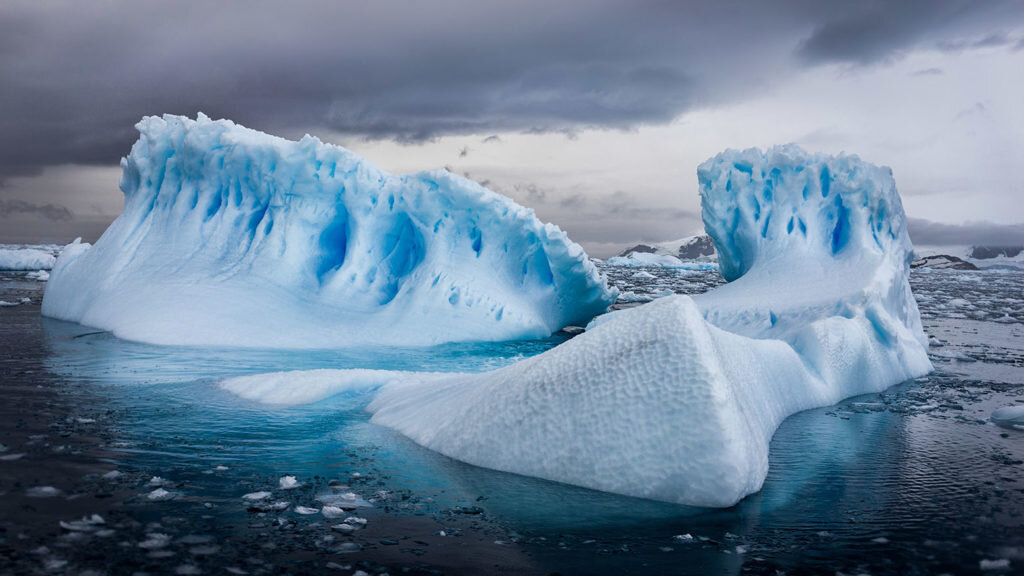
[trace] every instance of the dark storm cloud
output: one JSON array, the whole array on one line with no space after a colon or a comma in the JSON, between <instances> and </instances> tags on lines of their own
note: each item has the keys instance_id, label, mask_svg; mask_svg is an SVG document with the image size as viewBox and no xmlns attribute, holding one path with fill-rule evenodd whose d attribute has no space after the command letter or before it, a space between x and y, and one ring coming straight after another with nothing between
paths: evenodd
<instances>
[{"instance_id":1,"label":"dark storm cloud","mask_svg":"<svg viewBox=\"0 0 1024 576\"><path fill-rule=\"evenodd\" d=\"M70 221L74 216L68 208L50 203L44 204L37 204L21 200L13 199L10 200L0 199L0 217L5 217L17 215L31 215L40 216L48 220L55 221Z\"/></svg>"},{"instance_id":2,"label":"dark storm cloud","mask_svg":"<svg viewBox=\"0 0 1024 576\"><path fill-rule=\"evenodd\" d=\"M989 246L1024 246L1024 224L1000 225L987 222L972 222L960 225L935 222L923 219L908 218L908 230L912 240L915 244L929 246L960 245Z\"/></svg>"},{"instance_id":3,"label":"dark storm cloud","mask_svg":"<svg viewBox=\"0 0 1024 576\"><path fill-rule=\"evenodd\" d=\"M1009 41L1004 33L990 31L995 27L1011 26L1021 21L1024 5L1017 0L873 0L860 2L827 2L822 4L830 12L801 45L798 53L810 63L844 62L858 64L867 64L888 59L913 46L928 43L945 50L959 50L1003 45Z\"/></svg>"},{"instance_id":4,"label":"dark storm cloud","mask_svg":"<svg viewBox=\"0 0 1024 576\"><path fill-rule=\"evenodd\" d=\"M572 0L564 3L542 0L465 2L453 0L425 3L396 0L368 2L60 2L11 0L0 8L0 178L28 174L50 164L114 164L136 138L132 125L143 115L171 113L231 118L254 128L290 135L329 130L349 135L417 141L444 135L507 131L576 133L589 127L620 129L667 122L693 107L715 105L750 94L750 86L773 81L803 62L870 62L920 43L972 37L988 23L1009 26L1021 20L1024 9L1019 1L824 2L793 0L774 2Z\"/></svg>"}]
</instances>

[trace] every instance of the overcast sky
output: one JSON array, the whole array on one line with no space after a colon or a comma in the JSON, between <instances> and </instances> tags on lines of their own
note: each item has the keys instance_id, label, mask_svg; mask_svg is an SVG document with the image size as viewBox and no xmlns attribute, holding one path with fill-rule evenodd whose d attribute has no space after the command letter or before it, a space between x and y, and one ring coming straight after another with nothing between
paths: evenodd
<instances>
[{"instance_id":1,"label":"overcast sky","mask_svg":"<svg viewBox=\"0 0 1024 576\"><path fill-rule=\"evenodd\" d=\"M787 1L771 2L602 0L295 2L148 2L4 0L0 14L0 242L68 241L78 234L93 240L121 210L117 163L136 137L133 125L144 115L170 113L230 118L249 127L296 138L307 132L357 151L387 170L400 172L447 166L535 209L542 219L558 224L596 256L606 256L626 245L677 238L701 231L695 166L720 150L796 142L813 151L857 153L870 162L892 166L918 244L1024 241L1024 17L1021 0Z\"/></svg>"}]
</instances>

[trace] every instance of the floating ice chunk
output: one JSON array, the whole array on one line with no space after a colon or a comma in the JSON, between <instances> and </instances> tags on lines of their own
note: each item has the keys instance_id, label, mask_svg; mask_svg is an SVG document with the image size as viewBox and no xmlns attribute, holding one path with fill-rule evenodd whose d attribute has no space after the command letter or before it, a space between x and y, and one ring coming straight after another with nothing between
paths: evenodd
<instances>
[{"instance_id":1,"label":"floating ice chunk","mask_svg":"<svg viewBox=\"0 0 1024 576\"><path fill-rule=\"evenodd\" d=\"M983 559L979 561L979 566L981 570L989 571L994 570L1008 570L1012 564L1009 559L1004 558L1002 559Z\"/></svg>"},{"instance_id":2,"label":"floating ice chunk","mask_svg":"<svg viewBox=\"0 0 1024 576\"><path fill-rule=\"evenodd\" d=\"M330 519L341 518L347 513L346 510L340 507L325 505L321 511L324 517Z\"/></svg>"},{"instance_id":3,"label":"floating ice chunk","mask_svg":"<svg viewBox=\"0 0 1024 576\"><path fill-rule=\"evenodd\" d=\"M273 493L266 491L258 491L256 492L248 493L242 496L243 500L253 501L257 501L264 500L270 497Z\"/></svg>"},{"instance_id":4,"label":"floating ice chunk","mask_svg":"<svg viewBox=\"0 0 1024 576\"><path fill-rule=\"evenodd\" d=\"M113 480L119 478L122 474L121 472L115 469L108 472L102 475L102 478L108 480Z\"/></svg>"},{"instance_id":5,"label":"floating ice chunk","mask_svg":"<svg viewBox=\"0 0 1024 576\"><path fill-rule=\"evenodd\" d=\"M299 487L303 484L297 480L295 476L288 475L282 476L279 480L279 488L286 490L294 489Z\"/></svg>"},{"instance_id":6,"label":"floating ice chunk","mask_svg":"<svg viewBox=\"0 0 1024 576\"><path fill-rule=\"evenodd\" d=\"M166 490L163 488L158 488L147 494L147 499L151 501L165 501L170 500L176 497L178 495L176 493Z\"/></svg>"},{"instance_id":7,"label":"floating ice chunk","mask_svg":"<svg viewBox=\"0 0 1024 576\"><path fill-rule=\"evenodd\" d=\"M171 483L164 478L157 476L152 476L148 483L151 486L163 486Z\"/></svg>"},{"instance_id":8,"label":"floating ice chunk","mask_svg":"<svg viewBox=\"0 0 1024 576\"><path fill-rule=\"evenodd\" d=\"M49 498L58 496L63 493L61 490L52 486L37 486L26 489L26 496L34 498Z\"/></svg>"},{"instance_id":9,"label":"floating ice chunk","mask_svg":"<svg viewBox=\"0 0 1024 576\"><path fill-rule=\"evenodd\" d=\"M25 453L14 453L10 454L6 454L0 457L0 461L15 461L20 459L25 456Z\"/></svg>"},{"instance_id":10,"label":"floating ice chunk","mask_svg":"<svg viewBox=\"0 0 1024 576\"><path fill-rule=\"evenodd\" d=\"M17 302L12 302L1 300L0 301L0 307L11 307L19 305L19 303Z\"/></svg>"},{"instance_id":11,"label":"floating ice chunk","mask_svg":"<svg viewBox=\"0 0 1024 576\"><path fill-rule=\"evenodd\" d=\"M1000 426L1021 430L1024 430L1024 404L1000 408L992 412L991 417L992 422Z\"/></svg>"},{"instance_id":12,"label":"floating ice chunk","mask_svg":"<svg viewBox=\"0 0 1024 576\"><path fill-rule=\"evenodd\" d=\"M92 532L98 530L100 526L105 525L105 520L96 513L91 516L85 517L79 520L65 521L60 521L59 524L65 530L76 532Z\"/></svg>"},{"instance_id":13,"label":"floating ice chunk","mask_svg":"<svg viewBox=\"0 0 1024 576\"><path fill-rule=\"evenodd\" d=\"M147 539L137 544L138 547L149 550L154 550L166 547L171 543L172 538L168 534L162 533L151 533L147 535Z\"/></svg>"},{"instance_id":14,"label":"floating ice chunk","mask_svg":"<svg viewBox=\"0 0 1024 576\"><path fill-rule=\"evenodd\" d=\"M296 506L295 512L301 515L311 515L320 513L320 509L316 508L309 507L303 506Z\"/></svg>"},{"instance_id":15,"label":"floating ice chunk","mask_svg":"<svg viewBox=\"0 0 1024 576\"><path fill-rule=\"evenodd\" d=\"M163 344L307 348L355 345L429 345L455 341L497 341L546 336L567 325L581 325L613 304L615 296L582 249L555 226L539 222L533 211L445 169L408 175L387 174L351 152L309 136L296 143L200 115L197 120L169 115L145 118L136 126L141 136L122 163L123 212L91 249L80 243L66 248L52 269L43 303L44 315L113 331L119 337Z\"/></svg>"},{"instance_id":16,"label":"floating ice chunk","mask_svg":"<svg viewBox=\"0 0 1024 576\"><path fill-rule=\"evenodd\" d=\"M25 275L29 278L39 281L47 281L50 275L47 270L37 270L39 271L30 272Z\"/></svg>"},{"instance_id":17,"label":"floating ice chunk","mask_svg":"<svg viewBox=\"0 0 1024 576\"><path fill-rule=\"evenodd\" d=\"M439 378L412 374L383 386L369 407L373 422L396 429L422 445L471 464L623 494L700 506L729 506L761 488L767 472L769 442L778 425L791 414L884 388L931 372L927 344L908 280L912 251L902 207L890 170L866 164L854 156L812 156L793 145L769 150L726 151L698 167L704 226L716 245L721 273L730 283L698 297L676 295L600 317L583 334L547 352L492 372Z\"/></svg>"},{"instance_id":18,"label":"floating ice chunk","mask_svg":"<svg viewBox=\"0 0 1024 576\"><path fill-rule=\"evenodd\" d=\"M693 542L694 540L693 536L687 532L686 534L682 534L673 536L673 540L677 542Z\"/></svg>"}]
</instances>

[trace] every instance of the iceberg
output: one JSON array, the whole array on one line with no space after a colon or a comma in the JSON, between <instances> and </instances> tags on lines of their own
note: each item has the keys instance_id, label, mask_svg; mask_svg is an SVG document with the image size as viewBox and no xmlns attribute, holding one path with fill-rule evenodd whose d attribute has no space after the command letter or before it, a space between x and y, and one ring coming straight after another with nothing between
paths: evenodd
<instances>
[{"instance_id":1,"label":"iceberg","mask_svg":"<svg viewBox=\"0 0 1024 576\"><path fill-rule=\"evenodd\" d=\"M56 247L48 246L40 246L0 245L0 271L32 271L49 270L55 265L56 257L53 252Z\"/></svg>"},{"instance_id":2,"label":"iceberg","mask_svg":"<svg viewBox=\"0 0 1024 576\"><path fill-rule=\"evenodd\" d=\"M54 263L43 303L44 315L111 331L119 337L159 344L305 348L368 345L425 346L448 342L496 341L545 337L567 325L583 325L613 304L616 297L582 249L554 225L541 223L531 210L445 169L406 175L390 175L351 152L308 135L296 143L199 114L197 121L178 116L146 117L136 125L141 136L121 165L125 209L93 247L78 242Z\"/></svg>"},{"instance_id":3,"label":"iceberg","mask_svg":"<svg viewBox=\"0 0 1024 576\"><path fill-rule=\"evenodd\" d=\"M816 156L792 144L767 150L725 151L698 167L704 226L716 245L720 270L729 283L698 297L678 295L597 317L583 334L545 353L485 374L389 376L369 406L374 422L397 430L421 445L470 464L621 494L697 506L728 507L760 489L767 474L769 441L782 420L796 412L833 403L850 396L875 392L932 371L926 340L907 278L913 253L902 206L890 169L869 164L852 155ZM341 370L338 384L352 379Z\"/></svg>"}]
</instances>

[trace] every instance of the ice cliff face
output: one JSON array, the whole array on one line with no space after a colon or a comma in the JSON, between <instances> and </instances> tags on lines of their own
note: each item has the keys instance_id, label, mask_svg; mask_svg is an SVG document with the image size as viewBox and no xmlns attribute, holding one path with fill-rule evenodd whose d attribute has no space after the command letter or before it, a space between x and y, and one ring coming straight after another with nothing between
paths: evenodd
<instances>
[{"instance_id":1,"label":"ice cliff face","mask_svg":"<svg viewBox=\"0 0 1024 576\"><path fill-rule=\"evenodd\" d=\"M597 318L582 335L548 352L490 373L437 378L411 375L386 384L372 403L373 422L397 429L422 445L468 463L622 494L701 506L729 506L761 488L768 469L768 445L778 425L791 414L885 388L931 371L926 341L908 281L912 250L902 206L890 171L849 156L832 157L809 154L793 145L769 150L726 151L702 164L698 171L706 230L715 241L722 272L731 283L699 297L673 296Z\"/></svg>"},{"instance_id":2,"label":"ice cliff face","mask_svg":"<svg viewBox=\"0 0 1024 576\"><path fill-rule=\"evenodd\" d=\"M169 116L144 118L137 126L141 136L121 165L125 210L90 250L78 249L56 263L44 299L43 314L113 331L117 336L162 344L318 347L361 345L427 345L445 342L543 337L569 324L583 324L613 303L615 297L581 249L555 226L542 224L531 211L468 180L442 170L406 175L389 175L347 150L309 136L295 143L200 115L198 120Z\"/></svg>"}]
</instances>

